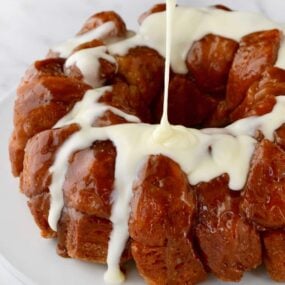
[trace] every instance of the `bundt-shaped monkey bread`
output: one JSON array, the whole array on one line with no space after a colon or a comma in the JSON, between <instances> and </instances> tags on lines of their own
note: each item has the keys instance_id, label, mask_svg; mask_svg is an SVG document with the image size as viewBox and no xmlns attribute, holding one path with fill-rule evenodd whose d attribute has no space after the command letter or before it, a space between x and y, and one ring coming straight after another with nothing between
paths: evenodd
<instances>
[{"instance_id":1,"label":"bundt-shaped monkey bread","mask_svg":"<svg viewBox=\"0 0 285 285\"><path fill-rule=\"evenodd\" d=\"M115 176L116 160L119 151L111 140L102 139L94 141L90 146L76 150L68 158L67 168L61 190L64 202L56 229L50 225L49 212L53 200L50 189L53 178L52 168L60 149L82 128L76 121L60 125L71 114L80 114L78 105L86 95L100 89L94 109L99 110L90 120L94 129L103 128L114 125L159 124L163 110L163 104L165 56L151 38L143 45L142 36L159 17L165 17L165 4L155 6L140 17L140 35L130 32L119 15L112 11L98 13L89 18L75 38L49 52L46 58L35 62L27 71L20 84L14 110L14 128L9 148L13 174L20 177L20 190L29 198L28 206L44 238L58 238L57 251L59 255L98 263L106 263L112 228L111 216L114 199L115 180L123 178ZM226 172L208 181L192 183L181 166L174 158L155 152L143 161L132 186L128 223L129 237L121 256L121 267L127 261L133 259L140 274L147 284L160 285L173 284L196 284L206 279L209 272L224 281L240 281L245 272L256 268L264 262L269 275L276 281L285 281L285 124L285 116L270 138L260 129L253 134L255 145L245 183L240 192L230 188L230 175ZM203 9L176 7L181 14L201 13L206 27L212 18L217 20L217 28L208 27L208 32L199 38L192 30L206 29L201 23L172 33L189 35L189 44L187 51L183 50L184 67L180 69L172 61L169 85L168 112L169 122L173 125L181 125L188 128L219 130L241 119L264 117L271 113L280 96L285 95L285 71L282 67L283 29L258 15L231 11L222 5ZM233 22L231 27L221 21L221 17ZM127 47L122 51L117 47L123 41ZM92 111L93 105L87 102L86 108ZM250 30L244 29L251 23Z\"/></svg>"}]
</instances>

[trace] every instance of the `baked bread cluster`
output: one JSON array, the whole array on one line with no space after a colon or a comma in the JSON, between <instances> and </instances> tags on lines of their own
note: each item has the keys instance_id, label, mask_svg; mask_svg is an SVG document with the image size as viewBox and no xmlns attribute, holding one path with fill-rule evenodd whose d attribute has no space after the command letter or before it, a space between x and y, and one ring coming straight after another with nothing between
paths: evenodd
<instances>
[{"instance_id":1,"label":"baked bread cluster","mask_svg":"<svg viewBox=\"0 0 285 285\"><path fill-rule=\"evenodd\" d=\"M148 284L195 284L206 279L210 272L222 281L239 281L245 272L256 268L264 263L271 278L277 281L285 281L285 126L281 126L274 134L274 141L266 140L261 132L255 134L258 141L251 164L246 184L242 191L231 191L228 185L229 179L227 174L197 185L190 185L186 175L175 161L162 155L153 155L147 160L134 184L129 223L129 239L121 259L122 266L126 261L134 259L139 272ZM49 170L53 163L58 150L66 140L79 130L79 125L73 124L59 128L52 127L75 106L92 87L83 80L83 75L76 65L66 66L67 58L60 57L58 52L51 50L45 59L37 61L27 70L18 89L14 112L14 128L9 148L13 174L20 177L20 189L29 199L28 206L44 238L57 238L57 251L59 255L98 263L106 263L109 237L113 226L110 220L116 156L116 149L111 141L97 141L89 148L75 152L69 159L69 164L63 187L64 205L56 233L48 224L51 175ZM279 29L273 29L247 34L239 42L214 34L209 34L194 43L188 52L186 60L188 74L177 74L172 71L169 86L169 120L171 124L195 128L223 127L237 120L251 116L260 116L271 112L276 102L276 96L285 94L285 70L275 67L283 34ZM125 55L113 55L117 64L100 58L100 78L104 86L113 85L112 90L104 93L99 102L119 109L140 119L142 123L155 124L160 122L163 100L165 59L155 50L145 46L139 46L129 50ZM113 11L97 13L89 18L77 35L83 35L107 22L114 22L114 29L103 38L82 43L73 50L70 56L80 50L101 46L130 36L123 19ZM93 126L101 127L127 123L126 119L108 110L93 122ZM140 17L140 24L151 14L165 11L165 4L155 6ZM233 13L222 5L214 9L225 9L229 13Z\"/></svg>"}]
</instances>

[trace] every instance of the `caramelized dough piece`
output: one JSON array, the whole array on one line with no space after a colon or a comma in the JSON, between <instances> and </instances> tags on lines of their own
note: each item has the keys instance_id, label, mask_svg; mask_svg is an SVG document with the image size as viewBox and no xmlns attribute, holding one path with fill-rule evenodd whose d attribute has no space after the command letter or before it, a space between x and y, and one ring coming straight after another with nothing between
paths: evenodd
<instances>
[{"instance_id":1,"label":"caramelized dough piece","mask_svg":"<svg viewBox=\"0 0 285 285\"><path fill-rule=\"evenodd\" d=\"M112 37L121 37L125 36L126 32L127 32L125 23L119 15L113 11L106 11L98 13L97 13L90 17L83 26L81 30L79 31L78 35L81 35L86 33L92 30L97 28L105 23L109 22L113 22L115 26L113 31L111 32L109 36Z\"/></svg>"},{"instance_id":2,"label":"caramelized dough piece","mask_svg":"<svg viewBox=\"0 0 285 285\"><path fill-rule=\"evenodd\" d=\"M28 204L31 212L37 224L41 231L41 235L46 238L51 238L56 236L55 232L50 227L48 223L48 216L50 204L50 198L48 186L50 185L50 175L48 171L52 164L54 159L54 155L56 151L72 134L78 130L77 126L73 125L62 129L54 130L50 130L42 132L30 139L27 145L24 162L24 168L21 175L20 184L21 191L28 197L30 198Z\"/></svg>"},{"instance_id":3,"label":"caramelized dough piece","mask_svg":"<svg viewBox=\"0 0 285 285\"><path fill-rule=\"evenodd\" d=\"M193 76L198 87L205 92L223 99L225 95L226 88L229 71L237 49L238 49L238 43L232 40L222 37L210 34L193 44L187 56L187 65L191 75Z\"/></svg>"},{"instance_id":4,"label":"caramelized dough piece","mask_svg":"<svg viewBox=\"0 0 285 285\"><path fill-rule=\"evenodd\" d=\"M108 218L110 214L110 204L109 206L110 195L113 188L114 167L116 152L111 142L97 142L91 148L77 152L70 158L70 162L64 186L65 202L69 207L73 207L78 210L93 215L98 215L99 217ZM55 153L66 140L79 129L77 125L73 125L58 129L54 129L41 132L30 139L26 147L24 162L24 167L20 181L21 190L26 196L30 198L29 206L34 217L44 237L50 237L54 235L48 225L47 220L49 205L49 195L44 195L44 193L48 194L51 181L49 170L54 160ZM112 124L119 118L111 113L106 112L103 117L95 125L100 125L101 122Z\"/></svg>"},{"instance_id":5,"label":"caramelized dough piece","mask_svg":"<svg viewBox=\"0 0 285 285\"><path fill-rule=\"evenodd\" d=\"M41 236L45 238L52 238L56 237L56 233L51 229L48 223L48 219L50 204L50 194L45 192L38 195L36 195L29 199L28 204L28 205L36 223L38 226L41 232Z\"/></svg>"},{"instance_id":6,"label":"caramelized dough piece","mask_svg":"<svg viewBox=\"0 0 285 285\"><path fill-rule=\"evenodd\" d=\"M266 268L270 276L273 280L281 282L285 282L285 264L284 260L285 252L285 232L283 231L270 231L272 232L267 232L263 234L265 257L264 259Z\"/></svg>"},{"instance_id":7,"label":"caramelized dough piece","mask_svg":"<svg viewBox=\"0 0 285 285\"><path fill-rule=\"evenodd\" d=\"M239 48L237 51L229 73L226 94L226 100L221 101L217 107L216 111L207 123L208 127L223 127L231 122L229 114L243 101L246 96L248 88L255 82L261 78L264 71L267 67L272 67L276 61L279 49L281 37L281 32L278 30L270 30L268 31L258 32L250 34L242 38Z\"/></svg>"},{"instance_id":8,"label":"caramelized dough piece","mask_svg":"<svg viewBox=\"0 0 285 285\"><path fill-rule=\"evenodd\" d=\"M231 110L240 104L246 96L246 92L252 83L260 78L266 67L274 65L277 59L282 33L278 30L270 30L268 31L256 32L243 37L240 43L240 46L235 56L229 75L227 90L227 95L226 99L228 107Z\"/></svg>"},{"instance_id":9,"label":"caramelized dough piece","mask_svg":"<svg viewBox=\"0 0 285 285\"><path fill-rule=\"evenodd\" d=\"M264 72L261 79L253 83L248 90L246 97L242 103L237 107L231 115L231 120L235 121L239 119L251 116L260 116L265 114L271 112L276 102L276 98L275 97L285 93L285 70L275 67L268 67Z\"/></svg>"},{"instance_id":10,"label":"caramelized dough piece","mask_svg":"<svg viewBox=\"0 0 285 285\"><path fill-rule=\"evenodd\" d=\"M107 91L99 100L99 102L112 106L119 109L124 112L138 117L142 122L151 123L151 115L149 106L150 104L145 101L143 95L137 86L129 85L123 82L119 81L113 85L111 92Z\"/></svg>"},{"instance_id":11,"label":"caramelized dough piece","mask_svg":"<svg viewBox=\"0 0 285 285\"><path fill-rule=\"evenodd\" d=\"M19 87L17 92L18 94L15 104L14 111L14 130L10 141L9 150L12 163L13 174L18 176L22 170L22 165L24 154L24 149L28 139L32 137L36 134L44 130L49 129L61 118L70 111L76 102L82 98L89 86L77 80L61 76L39 75L37 79L26 82L24 81Z\"/></svg>"},{"instance_id":12,"label":"caramelized dough piece","mask_svg":"<svg viewBox=\"0 0 285 285\"><path fill-rule=\"evenodd\" d=\"M162 12L166 10L166 4L162 3L160 3L155 5L147 11L142 14L139 18L138 21L140 25L141 25L146 18L151 15L155 13L157 13Z\"/></svg>"},{"instance_id":13,"label":"caramelized dough piece","mask_svg":"<svg viewBox=\"0 0 285 285\"><path fill-rule=\"evenodd\" d=\"M169 240L166 246L162 247L156 247L148 246L139 242L133 241L131 246L133 258L135 259L138 270L148 284L159 285L170 284L181 285L190 284L188 285L196 284L206 279L206 274L200 261L193 251L193 247L191 241L188 239L179 239L175 240Z\"/></svg>"},{"instance_id":14,"label":"caramelized dough piece","mask_svg":"<svg viewBox=\"0 0 285 285\"><path fill-rule=\"evenodd\" d=\"M113 189L115 161L116 155L116 149L110 141L106 141L104 142L96 142L92 147L75 153L69 161L69 166L63 189L65 200L65 205L70 208L74 208L75 210L102 218L108 219L111 211L110 198Z\"/></svg>"},{"instance_id":15,"label":"caramelized dough piece","mask_svg":"<svg viewBox=\"0 0 285 285\"><path fill-rule=\"evenodd\" d=\"M50 58L46 59L40 60L34 62L28 69L25 73L20 85L18 89L23 85L26 84L35 79L39 79L40 77L47 76L54 76L63 77L64 73L63 68L64 70L65 59L61 58Z\"/></svg>"},{"instance_id":16,"label":"caramelized dough piece","mask_svg":"<svg viewBox=\"0 0 285 285\"><path fill-rule=\"evenodd\" d=\"M164 60L156 51L146 47L138 47L130 50L127 55L123 56L117 56L118 70L118 77L120 77L128 84L130 88L136 88L139 93L140 93L140 97L137 99L140 103L143 102L148 105L153 102L156 97L162 92L163 88L164 64Z\"/></svg>"},{"instance_id":17,"label":"caramelized dough piece","mask_svg":"<svg viewBox=\"0 0 285 285\"><path fill-rule=\"evenodd\" d=\"M269 229L281 228L285 227L285 152L278 146L267 140L263 140L256 149L249 174L247 184L244 190L243 198L241 204L241 208L249 220L256 224Z\"/></svg>"},{"instance_id":18,"label":"caramelized dough piece","mask_svg":"<svg viewBox=\"0 0 285 285\"><path fill-rule=\"evenodd\" d=\"M115 76L116 70L117 69L116 65L104 59L100 58L99 59L100 66L99 71L100 79L106 83L106 81L111 80ZM69 77L76 78L76 79L84 81L83 79L84 79L83 75L79 68L74 63L72 66L66 67L65 65L64 70L65 74ZM73 54L82 50L87 49L94 48L105 45L102 41L96 39L91 41L80 45L74 49L72 54Z\"/></svg>"},{"instance_id":19,"label":"caramelized dough piece","mask_svg":"<svg viewBox=\"0 0 285 285\"><path fill-rule=\"evenodd\" d=\"M84 214L70 208L64 208L58 227L58 253L65 257L69 257L96 263L106 263L109 238L112 228L112 223L105 219L101 219L95 216ZM130 248L128 243L121 259L122 263L131 259Z\"/></svg>"},{"instance_id":20,"label":"caramelized dough piece","mask_svg":"<svg viewBox=\"0 0 285 285\"><path fill-rule=\"evenodd\" d=\"M243 219L239 213L239 209L240 197L238 192L231 192L228 187L228 175L223 175L207 183L201 183L195 187L197 194L199 206L198 221L196 228L197 239L207 265L216 277L224 281L239 281L242 277L244 272L255 268L262 263L260 237L256 230Z\"/></svg>"},{"instance_id":21,"label":"caramelized dough piece","mask_svg":"<svg viewBox=\"0 0 285 285\"><path fill-rule=\"evenodd\" d=\"M247 93L247 95L243 102L232 112L231 117L231 121L235 121L239 119L251 116L260 116L271 112L276 103L276 96L280 95L285 94L285 70L275 67L268 67L264 72L260 81L257 81L252 84ZM275 142L285 149L285 124L275 131Z\"/></svg>"},{"instance_id":22,"label":"caramelized dough piece","mask_svg":"<svg viewBox=\"0 0 285 285\"><path fill-rule=\"evenodd\" d=\"M47 130L36 135L31 139L30 139L26 147L23 171L20 178L20 186L21 190L26 196L30 198L28 204L31 212L37 224L41 231L41 235L46 238L50 238L55 236L54 231L49 227L48 220L48 215L50 204L49 186L51 182L51 178L48 170L52 165L56 151L72 134L78 130L77 125L73 125L61 129Z\"/></svg>"},{"instance_id":23,"label":"caramelized dough piece","mask_svg":"<svg viewBox=\"0 0 285 285\"><path fill-rule=\"evenodd\" d=\"M50 176L48 169L50 168L53 163L56 152L63 143L73 134L80 129L76 125L72 125L59 129L55 129L44 131L36 135L31 139L29 141L26 147L25 154L24 163L24 167L23 171L21 175L20 184L21 190L26 196L31 198L36 195L42 194L44 192L49 192L48 188L51 181Z\"/></svg>"},{"instance_id":24,"label":"caramelized dough piece","mask_svg":"<svg viewBox=\"0 0 285 285\"><path fill-rule=\"evenodd\" d=\"M168 108L168 112L169 120L171 124L182 125L188 127L199 126L208 118L211 113L213 113L217 105L217 101L209 96L206 95L199 90L193 82L186 77L181 75L174 75L170 82L169 89ZM156 122L159 122L162 114L163 104L163 94L156 109Z\"/></svg>"},{"instance_id":25,"label":"caramelized dough piece","mask_svg":"<svg viewBox=\"0 0 285 285\"><path fill-rule=\"evenodd\" d=\"M195 198L191 190L186 176L181 170L178 164L166 157L159 155L157 156L151 156L141 172L138 182L134 187L134 194L131 205L132 210L129 225L129 229L130 235L133 240L132 245L132 253L140 273L149 284L194 284L205 279L206 275L204 268L193 248L190 231L192 224L193 215L195 210Z\"/></svg>"}]
</instances>

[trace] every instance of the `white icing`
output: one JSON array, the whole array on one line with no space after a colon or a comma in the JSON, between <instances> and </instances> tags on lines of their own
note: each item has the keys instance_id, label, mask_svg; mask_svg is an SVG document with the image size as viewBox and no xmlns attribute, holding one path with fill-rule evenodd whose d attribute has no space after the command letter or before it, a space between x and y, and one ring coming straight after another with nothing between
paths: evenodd
<instances>
[{"instance_id":1,"label":"white icing","mask_svg":"<svg viewBox=\"0 0 285 285\"><path fill-rule=\"evenodd\" d=\"M166 10L166 28L167 34L166 32L165 53L165 74L164 83L163 112L162 116L161 121L162 128L166 129L169 124L168 117L168 97L170 73L171 47L173 33L172 32L172 28L173 16L175 9L176 4L176 0L174 1L167 1L166 4L167 5Z\"/></svg>"},{"instance_id":2,"label":"white icing","mask_svg":"<svg viewBox=\"0 0 285 285\"><path fill-rule=\"evenodd\" d=\"M275 64L275 66L281 68L281 69L285 69L285 39L283 38L281 42L281 43L278 54L278 58ZM283 31L284 33L284 28Z\"/></svg>"},{"instance_id":3,"label":"white icing","mask_svg":"<svg viewBox=\"0 0 285 285\"><path fill-rule=\"evenodd\" d=\"M106 22L100 26L82 35L77 36L68 40L60 45L51 49L55 52L58 52L60 57L68 57L72 52L75 48L84 43L91 41L95 39L103 39L109 35L115 28L115 24L112 22Z\"/></svg>"},{"instance_id":4,"label":"white icing","mask_svg":"<svg viewBox=\"0 0 285 285\"><path fill-rule=\"evenodd\" d=\"M194 185L201 182L208 182L226 172L229 176L229 187L233 190L241 190L245 185L252 156L257 142L253 137L259 129L268 139L272 140L274 131L280 127L285 121L285 96L277 96L277 102L271 113L258 117L252 117L240 120L223 129L209 129L199 130L177 126L172 126L168 123L167 114L169 71L170 62L173 70L178 73L188 72L185 63L187 54L194 41L210 33L233 39L238 41L245 35L260 30L266 30L276 28L284 30L282 26L274 23L259 15L242 12L227 12L210 8L206 9L175 8L175 0L167 0L167 25L165 12L153 14L144 21L138 34L126 40L107 46L103 53L108 51L112 54L125 54L131 48L137 46L147 46L153 48L166 58L164 110L161 125L135 124L126 124L97 128L91 126L95 119L103 114L108 109L132 122L138 122L138 118L128 115L117 109L97 102L101 95L112 89L108 87L88 91L81 102L77 103L71 112L59 121L55 127L61 127L75 122L82 128L70 137L58 151L53 165L50 169L52 176L52 182L50 186L51 202L49 217L49 224L55 231L63 205L62 187L68 168L68 159L76 151L84 149L92 145L96 140L111 140L116 148L117 154L115 168L114 191L112 197L112 213L110 219L113 224L113 230L110 237L107 261L108 265L108 270L105 275L106 282L114 284L123 282L124 278L119 266L120 258L128 238L128 222L130 211L129 203L132 197L132 186L142 165L150 155L162 154L176 161L187 175L190 183ZM98 80L98 51L87 50L68 59L68 65L76 63L85 77L86 82L93 72ZM285 67L285 49L283 40L276 66ZM63 54L68 54L75 46L75 42L62 48ZM95 63L95 67L87 66L90 62Z\"/></svg>"},{"instance_id":5,"label":"white icing","mask_svg":"<svg viewBox=\"0 0 285 285\"><path fill-rule=\"evenodd\" d=\"M99 89L89 90L86 92L82 100L76 103L72 110L55 125L54 128L58 128L73 124L77 124L81 127L80 131L73 135L73 140L69 140L62 146L57 154L53 165L49 170L52 175L52 182L49 188L51 196L51 206L48 219L49 224L52 229L56 231L57 229L57 223L60 217L61 211L64 204L63 197L61 189L64 181L70 155L79 149L83 149L90 146L90 141L86 141L86 134L95 120L104 114L108 110L130 122L140 123L140 121L137 117L127 114L116 108L97 102L105 92L111 92L113 88L107 86Z\"/></svg>"},{"instance_id":6,"label":"white icing","mask_svg":"<svg viewBox=\"0 0 285 285\"><path fill-rule=\"evenodd\" d=\"M173 17L172 33L173 39L172 41L171 66L174 72L179 73L188 73L185 61L188 53L194 42L202 38L208 34L214 34L238 41L245 35L258 31L274 29L278 29L285 31L284 25L277 24L267 19L263 16L254 13L237 11L229 12L223 10L210 8L197 9L185 7L176 7ZM165 20L166 12L159 12L151 15L144 20L137 35L124 41L113 44L108 47L110 53L122 55L126 54L130 48L137 46L147 46L156 50L165 58L166 52L165 48L166 36ZM278 60L276 66L281 68L285 66L285 52L280 52L285 50L285 41L282 41Z\"/></svg>"},{"instance_id":7,"label":"white icing","mask_svg":"<svg viewBox=\"0 0 285 285\"><path fill-rule=\"evenodd\" d=\"M111 63L116 65L116 61L114 57L107 53L107 49L106 46L101 46L97 47L91 48L81 50L71 55L67 60L64 67L68 68L74 65L82 72L84 82L95 88L100 87L104 84L104 79L100 78L100 63L99 59L103 59Z\"/></svg>"},{"instance_id":8,"label":"white icing","mask_svg":"<svg viewBox=\"0 0 285 285\"><path fill-rule=\"evenodd\" d=\"M170 58L171 66L174 72L183 74L188 72L186 64L186 58L189 51L194 42L202 38L208 34L215 34L238 41L244 36L257 31L274 29L278 29L285 31L284 25L275 23L258 14L247 12L234 11L230 13L224 10L209 8L197 9L186 7L177 7L174 9L168 9L170 15L173 19L172 24L166 30L166 12L152 14L143 21L138 33L123 40L106 43L105 47L92 48L79 51L72 55L67 61L67 66L75 64L81 71L84 76L85 82L96 88L102 86L103 82L100 78L100 65L99 58L105 59L115 64L115 59L109 54L125 55L132 48L139 46L146 46L154 49L167 59L166 52L167 32L173 39L169 46L168 51L172 50ZM107 36L114 28L114 22L108 22L85 34L72 39L54 49L63 57L69 56L74 48L80 44L96 39L101 39ZM276 67L285 68L285 40L283 40L280 47L278 59L275 65ZM167 104L164 104L164 108L167 108Z\"/></svg>"},{"instance_id":9,"label":"white icing","mask_svg":"<svg viewBox=\"0 0 285 285\"><path fill-rule=\"evenodd\" d=\"M54 128L58 128L75 123L80 125L82 127L90 126L95 120L103 115L107 111L111 111L115 114L125 119L126 121L138 123L141 122L139 118L135 116L127 114L119 109L111 106L107 105L98 102L101 97L107 92L112 92L112 86L106 86L100 88L89 90L86 92L82 100L76 103L71 111L67 115L57 122Z\"/></svg>"},{"instance_id":10,"label":"white icing","mask_svg":"<svg viewBox=\"0 0 285 285\"><path fill-rule=\"evenodd\" d=\"M112 275L113 268L117 270L121 254L128 237L128 230L129 204L132 194L132 186L142 164L149 155L162 154L176 161L187 175L190 183L194 185L201 182L207 182L227 172L230 179L229 185L232 190L238 190L242 189L246 181L251 158L257 141L247 134L253 134L258 130L266 130L268 139L272 138L272 132L285 122L285 96L278 96L276 105L270 114L255 118L247 118L236 122L225 129L216 129L212 134L208 131L192 129L181 126L169 126L172 135L162 141L163 143L157 141L156 134L161 125L137 124L126 124L97 128L86 125L85 121L81 122L81 115L75 116L73 121L82 126L81 130L70 137L58 151L54 164L50 170L52 174L52 182L50 189L52 200L49 217L49 224L56 230L57 222L63 205L62 188L68 167L68 159L74 152L88 147L98 140L111 140L116 147L117 153L115 171L115 188L113 196L113 206L111 218L114 227L110 239L108 261L110 271L107 276ZM94 110L94 118L96 110Z\"/></svg>"}]
</instances>

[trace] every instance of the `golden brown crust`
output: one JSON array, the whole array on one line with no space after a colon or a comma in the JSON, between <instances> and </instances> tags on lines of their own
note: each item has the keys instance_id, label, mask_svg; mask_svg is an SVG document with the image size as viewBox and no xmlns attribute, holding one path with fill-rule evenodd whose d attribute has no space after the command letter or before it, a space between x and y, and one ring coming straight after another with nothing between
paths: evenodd
<instances>
[{"instance_id":1,"label":"golden brown crust","mask_svg":"<svg viewBox=\"0 0 285 285\"><path fill-rule=\"evenodd\" d=\"M80 129L75 125L71 125L64 128L59 129L47 130L38 134L28 141L25 151L24 168L21 176L20 183L21 190L26 196L30 198L36 195L42 194L44 192L49 192L50 178L49 169L54 162L55 154L61 145L74 133Z\"/></svg>"},{"instance_id":2,"label":"golden brown crust","mask_svg":"<svg viewBox=\"0 0 285 285\"><path fill-rule=\"evenodd\" d=\"M241 208L248 220L258 225L267 229L277 229L285 227L285 179L284 175L285 169L285 152L275 144L267 140L263 140L257 148L254 155L246 186L245 187L241 204Z\"/></svg>"},{"instance_id":3,"label":"golden brown crust","mask_svg":"<svg viewBox=\"0 0 285 285\"><path fill-rule=\"evenodd\" d=\"M268 67L262 74L260 81L256 81L252 84L248 90L245 98L241 104L231 113L231 120L235 121L235 120L251 116L260 116L265 114L271 112L276 102L276 97L285 92L285 70L274 67Z\"/></svg>"},{"instance_id":4,"label":"golden brown crust","mask_svg":"<svg viewBox=\"0 0 285 285\"><path fill-rule=\"evenodd\" d=\"M36 195L29 199L28 204L28 205L36 223L40 229L42 237L47 238L53 238L57 236L56 232L53 231L50 227L48 223L48 217L50 205L50 194L46 192Z\"/></svg>"},{"instance_id":5,"label":"golden brown crust","mask_svg":"<svg viewBox=\"0 0 285 285\"><path fill-rule=\"evenodd\" d=\"M241 103L245 96L247 90L254 81L259 80L263 71L269 66L273 66L276 61L282 35L279 30L266 31L253 33L242 38L239 49L237 51L229 75L227 90L227 96L228 108L231 110Z\"/></svg>"},{"instance_id":6,"label":"golden brown crust","mask_svg":"<svg viewBox=\"0 0 285 285\"><path fill-rule=\"evenodd\" d=\"M285 282L285 266L284 262L285 250L285 232L283 231L272 231L264 233L263 238L264 245L265 251L265 257L264 259L266 268L269 274L272 279L278 282Z\"/></svg>"},{"instance_id":7,"label":"golden brown crust","mask_svg":"<svg viewBox=\"0 0 285 285\"><path fill-rule=\"evenodd\" d=\"M106 263L107 254L109 237L112 229L112 225L111 222L105 219L98 218L97 216L84 214L71 208L64 208L61 219L59 222L58 231L59 238L58 249L58 253L65 257L69 257L91 262L102 263ZM126 262L127 260L131 259L131 256L128 243L121 259L122 263Z\"/></svg>"},{"instance_id":8,"label":"golden brown crust","mask_svg":"<svg viewBox=\"0 0 285 285\"><path fill-rule=\"evenodd\" d=\"M63 188L63 190L65 201L65 206L90 215L95 215L100 218L108 219L110 217L111 209L111 194L113 190L116 153L116 149L110 141L96 142L92 147L75 153L70 159L68 170ZM81 168L77 168L79 164Z\"/></svg>"},{"instance_id":9,"label":"golden brown crust","mask_svg":"<svg viewBox=\"0 0 285 285\"><path fill-rule=\"evenodd\" d=\"M98 13L97 13L90 17L83 26L77 35L81 35L86 33L100 26L105 23L110 22L114 23L115 27L113 31L111 32L109 36L112 37L121 37L125 36L126 32L127 32L125 23L119 15L113 11L106 11Z\"/></svg>"},{"instance_id":10,"label":"golden brown crust","mask_svg":"<svg viewBox=\"0 0 285 285\"><path fill-rule=\"evenodd\" d=\"M195 82L202 91L209 93L221 99L224 99L226 94L226 87L228 79L228 75L236 52L239 46L238 43L232 40L210 34L195 42L192 46L187 57L187 65L191 75L194 77Z\"/></svg>"},{"instance_id":11,"label":"golden brown crust","mask_svg":"<svg viewBox=\"0 0 285 285\"><path fill-rule=\"evenodd\" d=\"M138 47L130 50L126 56L117 56L118 70L118 77L125 81L131 88L137 88L141 95L140 102L144 102L149 105L160 93L163 88L164 60L156 51L147 47Z\"/></svg>"},{"instance_id":12,"label":"golden brown crust","mask_svg":"<svg viewBox=\"0 0 285 285\"><path fill-rule=\"evenodd\" d=\"M25 147L28 140L38 133L53 127L59 119L69 112L76 102L82 98L84 94L90 87L82 82L71 78L66 77L59 71L58 60L51 63L52 59L48 59L49 65L43 64L37 62L33 68L29 69L17 91L17 97L14 109L14 131L11 138L9 147L10 157L12 164L13 174L17 176L21 173Z\"/></svg>"},{"instance_id":13,"label":"golden brown crust","mask_svg":"<svg viewBox=\"0 0 285 285\"><path fill-rule=\"evenodd\" d=\"M166 10L166 4L162 3L161 3L154 5L154 6L145 12L139 17L138 21L140 25L141 25L146 18L152 14L162 12Z\"/></svg>"},{"instance_id":14,"label":"golden brown crust","mask_svg":"<svg viewBox=\"0 0 285 285\"><path fill-rule=\"evenodd\" d=\"M199 211L197 217L198 223L196 227L196 234L205 262L215 276L224 281L240 281L245 271L251 270L259 266L262 262L261 244L259 234L254 227L247 223L245 219L241 216L239 208L240 200L240 192L231 192L228 186L229 179L226 174L207 183L201 183L194 188L197 194Z\"/></svg>"},{"instance_id":15,"label":"golden brown crust","mask_svg":"<svg viewBox=\"0 0 285 285\"><path fill-rule=\"evenodd\" d=\"M175 162L166 157L160 155L158 156L151 156L144 167L141 173L138 181L134 188L134 194L131 205L132 211L129 223L129 230L131 238L134 240L132 244L132 253L140 273L149 284L189 284L194 284L206 278L206 273L200 260L193 248L191 234L191 230L195 209L195 201L194 192L190 190L190 187L186 176Z\"/></svg>"}]
</instances>

